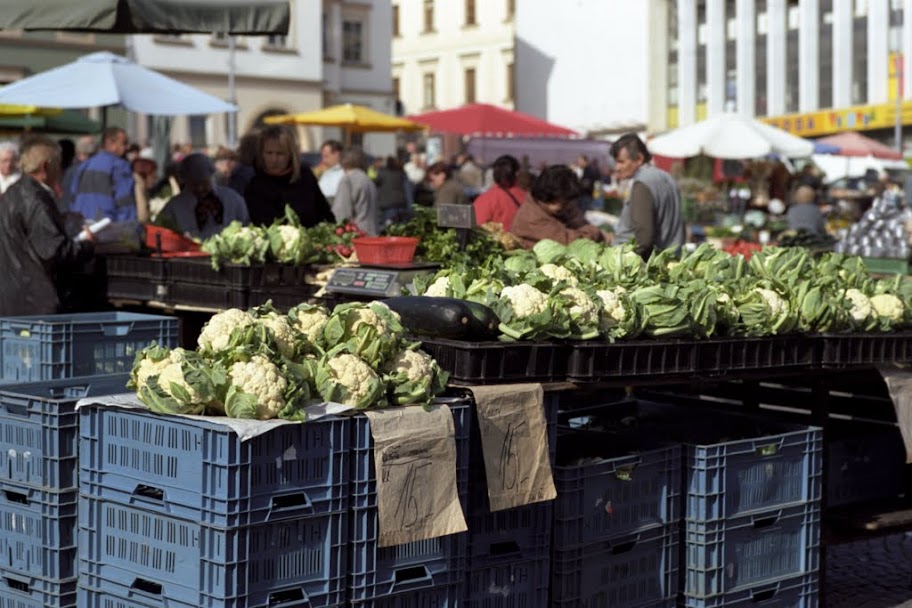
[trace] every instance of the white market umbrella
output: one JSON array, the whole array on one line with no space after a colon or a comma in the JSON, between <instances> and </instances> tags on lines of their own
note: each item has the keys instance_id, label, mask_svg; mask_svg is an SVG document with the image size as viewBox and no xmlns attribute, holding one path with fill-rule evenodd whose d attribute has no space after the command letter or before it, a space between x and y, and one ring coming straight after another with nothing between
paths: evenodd
<instances>
[{"instance_id":1,"label":"white market umbrella","mask_svg":"<svg viewBox=\"0 0 912 608\"><path fill-rule=\"evenodd\" d=\"M13 104L60 108L84 108L120 105L130 111L163 116L210 114L237 111L237 106L109 52L97 52L82 57L71 63L48 70L0 88L0 104Z\"/></svg>"},{"instance_id":2,"label":"white market umbrella","mask_svg":"<svg viewBox=\"0 0 912 608\"><path fill-rule=\"evenodd\" d=\"M777 128L738 114L726 113L686 127L683 127L647 141L647 146L652 153L673 158L686 158L702 154L712 157L724 159L745 159L762 157L772 153L787 157L809 157L814 151L814 143Z\"/></svg>"}]
</instances>

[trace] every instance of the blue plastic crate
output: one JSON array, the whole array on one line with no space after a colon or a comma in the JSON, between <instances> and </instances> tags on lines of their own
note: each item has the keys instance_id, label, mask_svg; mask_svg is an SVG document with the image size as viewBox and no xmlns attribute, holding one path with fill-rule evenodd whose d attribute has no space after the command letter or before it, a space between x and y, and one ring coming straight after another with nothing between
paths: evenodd
<instances>
[{"instance_id":1,"label":"blue plastic crate","mask_svg":"<svg viewBox=\"0 0 912 608\"><path fill-rule=\"evenodd\" d=\"M76 576L76 549L77 491L58 493L0 481L0 568L14 572L51 579L68 579Z\"/></svg>"},{"instance_id":2,"label":"blue plastic crate","mask_svg":"<svg viewBox=\"0 0 912 608\"><path fill-rule=\"evenodd\" d=\"M685 593L692 597L710 597L802 575L817 572L819 567L820 531L820 503L809 504L739 517L717 522L686 522L684 539L686 562Z\"/></svg>"},{"instance_id":3,"label":"blue plastic crate","mask_svg":"<svg viewBox=\"0 0 912 608\"><path fill-rule=\"evenodd\" d=\"M126 392L127 375L95 376L0 386L0 477L0 481L11 481L55 491L75 490L78 484L78 461L77 456L78 434L78 414L75 407L77 401L85 397L100 396Z\"/></svg>"},{"instance_id":4,"label":"blue plastic crate","mask_svg":"<svg viewBox=\"0 0 912 608\"><path fill-rule=\"evenodd\" d=\"M365 602L352 601L350 604L351 608L455 608L462 605L464 594L464 587L460 585L442 585L409 593L405 593L381 597Z\"/></svg>"},{"instance_id":5,"label":"blue plastic crate","mask_svg":"<svg viewBox=\"0 0 912 608\"><path fill-rule=\"evenodd\" d=\"M104 589L87 588L81 581L77 591L77 608L197 608L217 605L211 604L187 603L163 597L158 586L140 583L132 587L128 587L102 581ZM266 598L266 603L256 604L246 598L237 598L218 604L232 608L310 608L314 605L300 586L293 586L286 589L278 590ZM347 608L347 604L340 604L338 608Z\"/></svg>"},{"instance_id":6,"label":"blue plastic crate","mask_svg":"<svg viewBox=\"0 0 912 608\"><path fill-rule=\"evenodd\" d=\"M559 464L554 470L557 495L555 506L553 543L556 549L562 550L665 526L678 520L682 511L682 450L678 444L655 448L655 442L634 435L606 440L601 434L569 431L559 434ZM587 459L583 464L577 464L581 459Z\"/></svg>"},{"instance_id":7,"label":"blue plastic crate","mask_svg":"<svg viewBox=\"0 0 912 608\"><path fill-rule=\"evenodd\" d=\"M327 417L301 424L278 425L267 433L243 442L230 427L206 419L159 415L147 411L91 406L80 409L80 487L83 494L120 503L141 506L157 513L188 519L214 526L237 526L348 510L348 493L350 418Z\"/></svg>"},{"instance_id":8,"label":"blue plastic crate","mask_svg":"<svg viewBox=\"0 0 912 608\"><path fill-rule=\"evenodd\" d=\"M104 590L113 585L117 595L124 597L132 589L158 602L176 601L195 606L225 607L271 605L277 594L296 589L302 590L314 608L343 604L348 546L348 513L343 513L231 528L217 528L190 521L160 515L132 507L79 496L79 577L85 587Z\"/></svg>"},{"instance_id":9,"label":"blue plastic crate","mask_svg":"<svg viewBox=\"0 0 912 608\"><path fill-rule=\"evenodd\" d=\"M352 481L351 541L352 545L349 584L351 602L361 602L383 596L462 583L465 572L467 548L467 533L461 533L385 548L378 547L379 534L376 501L376 476L374 467L373 442L367 417L360 414L352 419L354 453ZM456 461L457 490L464 509L467 493L471 407L466 399L454 398L440 401L448 404L453 414L457 457Z\"/></svg>"},{"instance_id":10,"label":"blue plastic crate","mask_svg":"<svg viewBox=\"0 0 912 608\"><path fill-rule=\"evenodd\" d=\"M487 565L471 565L467 575L467 594L465 606L475 608L547 608L549 604L549 576L550 560L546 551L540 558Z\"/></svg>"},{"instance_id":11,"label":"blue plastic crate","mask_svg":"<svg viewBox=\"0 0 912 608\"><path fill-rule=\"evenodd\" d=\"M76 578L64 580L53 580L30 576L4 570L0 570L0 608L64 608L77 607L77 582Z\"/></svg>"},{"instance_id":12,"label":"blue plastic crate","mask_svg":"<svg viewBox=\"0 0 912 608\"><path fill-rule=\"evenodd\" d=\"M579 608L633 608L661 606L675 607L679 587L679 527L675 524L665 527L652 529L627 537L588 545L568 550L553 552L551 584L552 605Z\"/></svg>"},{"instance_id":13,"label":"blue plastic crate","mask_svg":"<svg viewBox=\"0 0 912 608\"><path fill-rule=\"evenodd\" d=\"M833 423L827 430L828 453L827 464L827 492L826 503L828 508L861 502L895 498L905 492L905 471L906 451L899 428L894 424L876 424L854 420L843 424Z\"/></svg>"},{"instance_id":14,"label":"blue plastic crate","mask_svg":"<svg viewBox=\"0 0 912 608\"><path fill-rule=\"evenodd\" d=\"M512 554L515 559L528 559L536 556L538 549L548 553L551 541L551 525L554 501L547 501L491 513L487 491L487 482L480 431L477 417L473 412L470 457L469 487L467 520L470 561L484 558L492 553L501 555ZM559 396L556 392L544 395L544 414L547 427L550 462L554 465L557 440L557 417L559 406Z\"/></svg>"},{"instance_id":15,"label":"blue plastic crate","mask_svg":"<svg viewBox=\"0 0 912 608\"><path fill-rule=\"evenodd\" d=\"M807 575L756 586L744 590L706 598L697 598L685 596L683 606L687 608L817 608L820 601L818 574L814 573Z\"/></svg>"},{"instance_id":16,"label":"blue plastic crate","mask_svg":"<svg viewBox=\"0 0 912 608\"><path fill-rule=\"evenodd\" d=\"M13 317L0 318L0 363L2 367L1 383L32 382L95 375L128 373L132 368L136 353L153 342L166 346L178 346L179 320L173 317L122 312L99 312L58 315Z\"/></svg>"},{"instance_id":17,"label":"blue plastic crate","mask_svg":"<svg viewBox=\"0 0 912 608\"><path fill-rule=\"evenodd\" d=\"M685 519L692 521L715 521L787 506L820 500L822 476L822 432L820 428L765 421L761 418L716 415L692 422L707 425L702 431L711 433L712 439L689 441L685 451L687 493ZM740 436L747 438L725 441L718 438Z\"/></svg>"}]
</instances>

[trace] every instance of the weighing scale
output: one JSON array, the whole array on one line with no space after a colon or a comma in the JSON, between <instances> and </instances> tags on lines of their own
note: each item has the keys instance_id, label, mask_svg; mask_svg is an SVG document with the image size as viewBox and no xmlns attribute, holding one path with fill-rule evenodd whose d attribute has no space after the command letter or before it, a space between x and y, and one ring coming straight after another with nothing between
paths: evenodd
<instances>
[{"instance_id":1,"label":"weighing scale","mask_svg":"<svg viewBox=\"0 0 912 608\"><path fill-rule=\"evenodd\" d=\"M414 278L421 275L434 274L440 267L439 263L413 263L378 265L362 264L358 267L342 268L335 270L325 288L327 292L356 296L376 298L392 297L403 295L403 289L411 284Z\"/></svg>"},{"instance_id":2,"label":"weighing scale","mask_svg":"<svg viewBox=\"0 0 912 608\"><path fill-rule=\"evenodd\" d=\"M357 267L339 268L334 271L325 288L326 292L364 298L374 298L395 297L403 294L403 288L408 288L416 276L434 274L441 266L437 263L410 262L401 264L361 264ZM438 208L438 226L446 228L455 228L460 232L460 246L464 248L469 231L474 225L474 210L472 205L443 205Z\"/></svg>"}]
</instances>

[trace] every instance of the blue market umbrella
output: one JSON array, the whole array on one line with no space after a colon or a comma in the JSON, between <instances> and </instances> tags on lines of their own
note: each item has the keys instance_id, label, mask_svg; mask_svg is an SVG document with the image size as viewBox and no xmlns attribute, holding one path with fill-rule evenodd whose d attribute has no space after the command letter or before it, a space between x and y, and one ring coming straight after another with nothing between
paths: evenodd
<instances>
[{"instance_id":1,"label":"blue market umbrella","mask_svg":"<svg viewBox=\"0 0 912 608\"><path fill-rule=\"evenodd\" d=\"M838 154L841 149L837 146L831 144L823 143L816 141L814 143L814 154Z\"/></svg>"}]
</instances>

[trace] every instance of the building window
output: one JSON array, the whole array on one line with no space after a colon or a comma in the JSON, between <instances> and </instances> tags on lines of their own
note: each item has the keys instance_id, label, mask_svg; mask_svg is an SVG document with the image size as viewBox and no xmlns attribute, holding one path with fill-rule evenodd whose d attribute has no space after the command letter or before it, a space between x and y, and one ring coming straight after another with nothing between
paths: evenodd
<instances>
[{"instance_id":1,"label":"building window","mask_svg":"<svg viewBox=\"0 0 912 608\"><path fill-rule=\"evenodd\" d=\"M791 113L798 112L799 108L799 33L798 29L789 29L786 36L787 41L786 46L786 89L785 108L786 112Z\"/></svg>"},{"instance_id":2,"label":"building window","mask_svg":"<svg viewBox=\"0 0 912 608\"><path fill-rule=\"evenodd\" d=\"M667 75L666 104L669 108L673 107L677 108L679 95L678 78L678 50L679 46L678 33L678 21L677 2L668 2L667 39L669 40L667 61L668 69Z\"/></svg>"},{"instance_id":3,"label":"building window","mask_svg":"<svg viewBox=\"0 0 912 608\"><path fill-rule=\"evenodd\" d=\"M475 0L465 0L465 26L473 26L477 24L476 19L476 5Z\"/></svg>"},{"instance_id":4,"label":"building window","mask_svg":"<svg viewBox=\"0 0 912 608\"><path fill-rule=\"evenodd\" d=\"M266 37L265 46L271 48L288 48L288 38L284 35L280 35L274 34Z\"/></svg>"},{"instance_id":5,"label":"building window","mask_svg":"<svg viewBox=\"0 0 912 608\"><path fill-rule=\"evenodd\" d=\"M467 68L464 72L464 80L465 102L466 104L473 103L476 101L476 72L475 68Z\"/></svg>"},{"instance_id":6,"label":"building window","mask_svg":"<svg viewBox=\"0 0 912 608\"><path fill-rule=\"evenodd\" d=\"M435 77L434 73L425 73L423 76L423 99L424 109L430 109L434 108L436 104Z\"/></svg>"},{"instance_id":7,"label":"building window","mask_svg":"<svg viewBox=\"0 0 912 608\"><path fill-rule=\"evenodd\" d=\"M832 0L820 0L819 51L819 69L818 102L820 108L829 108L833 106L833 48L832 41L833 29Z\"/></svg>"},{"instance_id":8,"label":"building window","mask_svg":"<svg viewBox=\"0 0 912 608\"><path fill-rule=\"evenodd\" d=\"M392 5L392 28L393 30L392 35L395 37L401 37L400 26L400 7L397 5Z\"/></svg>"},{"instance_id":9,"label":"building window","mask_svg":"<svg viewBox=\"0 0 912 608\"><path fill-rule=\"evenodd\" d=\"M512 20L515 15L516 5L515 0L507 0L506 5L506 12L507 20Z\"/></svg>"},{"instance_id":10,"label":"building window","mask_svg":"<svg viewBox=\"0 0 912 608\"><path fill-rule=\"evenodd\" d=\"M506 65L506 101L514 101L515 97L515 76L514 63L512 61Z\"/></svg>"},{"instance_id":11,"label":"building window","mask_svg":"<svg viewBox=\"0 0 912 608\"><path fill-rule=\"evenodd\" d=\"M330 46L330 15L326 12L322 12L322 29L321 33L322 51L323 58L326 59L331 57Z\"/></svg>"},{"instance_id":12,"label":"building window","mask_svg":"<svg viewBox=\"0 0 912 608\"><path fill-rule=\"evenodd\" d=\"M207 116L203 115L193 115L189 117L189 128L191 143L195 148L200 148L206 146L208 142L207 141L206 126Z\"/></svg>"},{"instance_id":13,"label":"building window","mask_svg":"<svg viewBox=\"0 0 912 608\"><path fill-rule=\"evenodd\" d=\"M401 99L400 90L401 82L399 77L394 77L392 80L392 88L393 98L395 102Z\"/></svg>"},{"instance_id":14,"label":"building window","mask_svg":"<svg viewBox=\"0 0 912 608\"><path fill-rule=\"evenodd\" d=\"M227 45L229 40L228 34L225 32L214 32L212 35L212 41L216 43L225 44Z\"/></svg>"},{"instance_id":15,"label":"building window","mask_svg":"<svg viewBox=\"0 0 912 608\"><path fill-rule=\"evenodd\" d=\"M764 116L768 115L767 92L767 61L766 48L767 44L766 11L766 0L758 0L755 7L758 34L755 39L755 89L754 112L755 116ZM743 100L744 106L749 106L751 100ZM761 31L761 22L763 26Z\"/></svg>"},{"instance_id":16,"label":"building window","mask_svg":"<svg viewBox=\"0 0 912 608\"><path fill-rule=\"evenodd\" d=\"M422 30L426 33L434 31L434 0L424 0L423 8L424 30Z\"/></svg>"},{"instance_id":17,"label":"building window","mask_svg":"<svg viewBox=\"0 0 912 608\"><path fill-rule=\"evenodd\" d=\"M364 63L363 48L363 24L359 21L343 21L343 45L342 58L344 62L353 63Z\"/></svg>"},{"instance_id":18,"label":"building window","mask_svg":"<svg viewBox=\"0 0 912 608\"><path fill-rule=\"evenodd\" d=\"M853 38L852 43L853 47L851 101L852 105L868 103L867 56L867 34L868 26L867 7L865 2L864 11L864 16L856 16L853 20ZM858 15L860 1L856 0L856 15Z\"/></svg>"}]
</instances>

